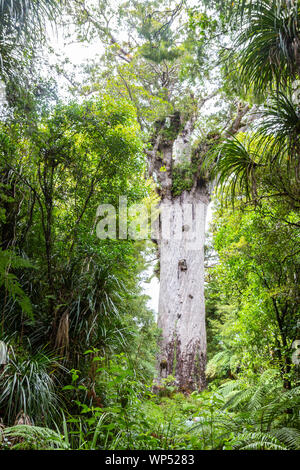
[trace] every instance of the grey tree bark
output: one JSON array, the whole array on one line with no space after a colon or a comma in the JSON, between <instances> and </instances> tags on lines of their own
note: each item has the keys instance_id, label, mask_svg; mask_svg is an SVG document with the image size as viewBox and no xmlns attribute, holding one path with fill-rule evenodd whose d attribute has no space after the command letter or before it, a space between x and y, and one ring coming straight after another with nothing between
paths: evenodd
<instances>
[{"instance_id":1,"label":"grey tree bark","mask_svg":"<svg viewBox=\"0 0 300 470\"><path fill-rule=\"evenodd\" d=\"M158 324L162 332L158 365L158 381L170 375L174 375L179 388L184 391L203 390L206 385L205 369L206 365L206 339L204 281L204 248L206 213L209 200L210 183L202 173L202 158L209 150L212 140L219 139L221 135L210 135L198 149L192 149L191 140L197 115L191 115L187 120L181 113L175 113L171 116L156 122L151 151L147 151L149 159L149 172L157 184L157 190L160 197L160 212L158 228L158 246L160 262L160 287ZM178 195L174 195L173 187L175 170L182 164L191 164L193 157L193 180L191 186ZM243 126L242 119L250 107L239 105L237 115L229 130L225 132L225 137L234 134Z\"/></svg>"},{"instance_id":2,"label":"grey tree bark","mask_svg":"<svg viewBox=\"0 0 300 470\"><path fill-rule=\"evenodd\" d=\"M160 207L158 243L160 262L160 288L158 325L162 331L159 364L159 377L163 378L169 375L174 375L180 388L186 390L201 389L205 388L206 341L204 290L204 244L206 211L209 200L207 183L202 178L195 176L192 187L184 191L180 195L174 196L172 190L174 170L183 163L191 163L192 154L191 137L196 119L193 115L184 123L182 115L176 113L159 123L156 132L153 142L153 151L147 153L150 157L150 173L157 182L158 191L161 197Z\"/></svg>"},{"instance_id":3,"label":"grey tree bark","mask_svg":"<svg viewBox=\"0 0 300 470\"><path fill-rule=\"evenodd\" d=\"M192 192L186 191L176 198L162 199L163 208L161 212L161 232L165 231L163 226L168 225L170 235L162 233L159 243L160 257L160 288L158 325L162 330L161 353L159 364L161 378L173 374L176 378L180 389L186 390L201 389L205 388L206 341L204 286L204 234L206 209L209 199L203 186Z\"/></svg>"}]
</instances>

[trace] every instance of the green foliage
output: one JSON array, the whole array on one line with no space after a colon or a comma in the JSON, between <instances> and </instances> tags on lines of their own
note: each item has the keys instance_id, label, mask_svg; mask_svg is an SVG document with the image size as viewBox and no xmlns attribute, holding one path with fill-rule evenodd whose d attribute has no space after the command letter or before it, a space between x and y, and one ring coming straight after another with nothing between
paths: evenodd
<instances>
[{"instance_id":1,"label":"green foliage","mask_svg":"<svg viewBox=\"0 0 300 470\"><path fill-rule=\"evenodd\" d=\"M26 287L26 291L31 293L36 320L35 328L25 320L27 333L35 347L46 343L50 340L52 346L65 353L71 338L73 342L73 355L96 343L104 348L106 344L112 349L125 347L128 338L133 338L136 325L133 319L135 311L138 318L145 317L141 322L141 328L147 321L145 311L145 297L142 301L137 299L138 287L134 277L129 279L129 271L139 276L139 252L132 241L98 240L94 231L96 211L99 203L110 203L117 206L119 195L127 195L129 204L145 197L148 190L140 177L144 169L144 163L140 155L141 143L137 135L138 130L133 108L123 101L113 102L105 96L102 100L92 101L79 105L58 106L49 116L43 118L34 131L27 134L19 128L3 124L11 142L14 138L15 153L11 151L8 144L3 145L3 152L7 158L2 163L4 185L7 180L12 188L16 185L22 187L24 197L13 191L2 226L2 234L17 233L16 247L26 252L26 257L33 259L38 270L33 277L22 270L22 284L17 285L12 273L6 272L6 289L11 288L8 280L14 281L14 289ZM14 310L12 301L8 301L4 306L4 328L17 329L24 324ZM18 220L14 207L18 207Z\"/></svg>"},{"instance_id":2,"label":"green foliage","mask_svg":"<svg viewBox=\"0 0 300 470\"><path fill-rule=\"evenodd\" d=\"M218 288L219 296L216 300L220 314L215 320L211 319L210 324L218 338L222 351L230 351L232 355L239 358L239 365L248 373L269 367L272 362L277 364L288 382L292 380L294 368L291 363L292 345L297 329L298 310L297 306L299 293L298 286L294 281L298 274L297 234L293 226L280 219L280 211L273 219L269 202L265 201L260 210L250 211L240 206L237 210L219 208L214 223L214 247L219 258L219 263L214 269L214 278Z\"/></svg>"},{"instance_id":3,"label":"green foliage","mask_svg":"<svg viewBox=\"0 0 300 470\"><path fill-rule=\"evenodd\" d=\"M204 166L211 168L213 176L217 178L221 189L225 195L230 193L233 204L238 194L242 194L246 199L258 202L266 196L283 199L289 208L299 208L299 192L297 170L299 158L299 115L297 105L290 100L286 95L280 93L271 98L268 104L261 113L261 121L256 132L252 134L233 136L216 145L207 157Z\"/></svg>"},{"instance_id":4,"label":"green foliage","mask_svg":"<svg viewBox=\"0 0 300 470\"><path fill-rule=\"evenodd\" d=\"M173 169L172 174L172 193L174 197L178 196L184 192L185 190L188 191L192 188L194 181L194 176L197 171L197 167L193 166L190 162L185 162L176 165Z\"/></svg>"},{"instance_id":5,"label":"green foliage","mask_svg":"<svg viewBox=\"0 0 300 470\"><path fill-rule=\"evenodd\" d=\"M68 449L107 449L114 450L119 449L204 450L217 449L221 450L248 449L267 450L272 449L281 450L299 450L299 388L289 391L284 390L276 372L270 370L263 374L256 385L243 381L228 382L218 389L199 393L195 392L189 397L175 393L172 398L160 398L143 393L144 388L133 381L135 392L129 391L131 397L125 405L123 398L116 395L106 408L91 408L78 402L82 409L81 415L63 419L62 432L32 426L20 425L2 430L2 448L49 449L53 448ZM101 370L111 371L117 380L115 387L119 388L122 384L126 388L130 374L124 374L124 368L115 365L119 360L115 357L113 366ZM78 389L76 375L73 382L74 389Z\"/></svg>"},{"instance_id":6,"label":"green foliage","mask_svg":"<svg viewBox=\"0 0 300 470\"><path fill-rule=\"evenodd\" d=\"M218 177L218 180L221 190L231 191L231 199L234 202L237 191L244 193L246 197L250 197L250 186L254 178L254 170L258 164L255 160L257 153L256 151L247 150L242 142L234 137L222 143L219 152L219 158L213 171L214 175ZM211 158L215 160L215 155L213 151ZM251 142L248 144L251 149Z\"/></svg>"},{"instance_id":7,"label":"green foliage","mask_svg":"<svg viewBox=\"0 0 300 470\"><path fill-rule=\"evenodd\" d=\"M66 450L70 449L68 444L65 441L62 435L48 428L28 425L16 425L14 426L5 428L2 432L0 430L0 448L3 450Z\"/></svg>"},{"instance_id":8,"label":"green foliage","mask_svg":"<svg viewBox=\"0 0 300 470\"><path fill-rule=\"evenodd\" d=\"M216 376L221 377L225 376L230 373L232 376L236 372L239 366L240 359L238 355L233 355L231 349L224 349L213 356L211 360L207 364L206 373L209 378L215 378Z\"/></svg>"},{"instance_id":9,"label":"green foliage","mask_svg":"<svg viewBox=\"0 0 300 470\"><path fill-rule=\"evenodd\" d=\"M86 399L89 388L78 381L79 377L78 371L73 371L72 378L72 385L65 386L65 390L69 390L78 409L80 414L70 416L66 421L68 432L68 439L72 444L72 448L85 449L140 449L147 445L147 437L142 430L141 423L146 424L144 413L141 409L142 400L148 399L150 395L149 388L141 381L141 377L137 372L131 359L124 354L115 355L109 360L97 356L97 351L91 350L85 354L93 354L93 361L95 365L95 372L93 388L98 394L98 406L87 404Z\"/></svg>"},{"instance_id":10,"label":"green foliage","mask_svg":"<svg viewBox=\"0 0 300 470\"><path fill-rule=\"evenodd\" d=\"M104 67L100 69L97 61L91 61L85 71L86 83L79 89L83 93L88 93L92 90L108 89L111 96L125 97L133 103L137 111L139 123L144 131L151 132L151 126L155 121L178 110L187 111L187 100L192 96L191 87L197 86L209 76L212 68L209 59L209 46L204 38L196 37L187 20L188 10L183 2L170 1L163 3L154 0L145 2L127 2L119 4L101 2L101 8L86 4L83 12L80 3L69 9L76 24L80 41L90 41L91 37L100 39L103 43L108 44L101 58ZM215 32L216 24L207 14L202 22L203 27ZM114 23L106 20L113 13L114 20L121 26L116 30ZM122 28L130 33L127 41L121 34Z\"/></svg>"},{"instance_id":11,"label":"green foliage","mask_svg":"<svg viewBox=\"0 0 300 470\"><path fill-rule=\"evenodd\" d=\"M12 273L11 270L15 270L23 268L33 268L34 266L27 260L18 256L11 250L4 250L4 251L0 249L0 288L3 287L8 297L17 302L23 312L33 319L32 306L29 297L25 293L22 288L15 274Z\"/></svg>"},{"instance_id":12,"label":"green foliage","mask_svg":"<svg viewBox=\"0 0 300 470\"><path fill-rule=\"evenodd\" d=\"M42 71L47 67L46 48L47 27L54 24L61 12L62 0L0 0L0 35L1 39L0 50L0 78L5 86L6 101L8 105L5 110L1 109L1 115L5 115L6 119L15 113L15 118L24 119L28 123L34 114L49 106L49 102L56 98L56 86L53 76L53 68L46 79Z\"/></svg>"},{"instance_id":13,"label":"green foliage","mask_svg":"<svg viewBox=\"0 0 300 470\"><path fill-rule=\"evenodd\" d=\"M185 161L175 164L172 169L172 193L175 197L180 195L185 190L189 191L195 183L195 177L197 180L199 185L207 183L208 177L208 173L204 171L201 167L201 162L198 155L197 148L195 148L192 156L190 161ZM206 145L206 142L202 142L202 145Z\"/></svg>"},{"instance_id":14,"label":"green foliage","mask_svg":"<svg viewBox=\"0 0 300 470\"><path fill-rule=\"evenodd\" d=\"M51 368L54 366L58 367L57 363L43 353L38 353L32 357L23 358L15 355L11 347L9 361L2 371L0 377L0 404L1 414L7 423L12 424L22 412L37 424L53 424L54 420L58 418L60 401L55 386L55 376Z\"/></svg>"},{"instance_id":15,"label":"green foliage","mask_svg":"<svg viewBox=\"0 0 300 470\"><path fill-rule=\"evenodd\" d=\"M300 50L299 35L299 6L298 2L287 2L280 0L270 2L258 1L246 6L246 11L243 17L245 21L244 27L236 42L236 47L242 49L239 53L239 60L241 65L240 72L241 80L246 84L251 83L258 90L264 91L267 87L278 86L285 84L290 80L299 76L299 54Z\"/></svg>"},{"instance_id":16,"label":"green foliage","mask_svg":"<svg viewBox=\"0 0 300 470\"><path fill-rule=\"evenodd\" d=\"M118 204L120 195L127 196L129 205L148 196L148 188L142 177L144 166L134 109L124 101L114 102L106 96L99 99L77 104L59 105L49 113L39 118L34 127L6 122L1 124L2 130L1 151L3 155L0 166L2 211L0 225L0 244L5 248L0 251L1 324L3 337L14 337L19 349L2 372L0 397L1 413L6 424L13 424L18 414L23 411L32 423L49 425L60 421L59 411L66 397L58 397L59 379L63 384L66 379L64 369L60 368L56 374L50 375L51 360L37 352L44 347L70 367L82 367L87 378L93 375L89 357L82 355L87 348L96 348L103 357L126 350L132 355L136 373L152 376L157 334L152 312L146 307L147 297L141 294L140 275L145 265L144 257L149 249L144 243L136 244L131 240L99 240L95 233L97 206L102 203Z\"/></svg>"}]
</instances>

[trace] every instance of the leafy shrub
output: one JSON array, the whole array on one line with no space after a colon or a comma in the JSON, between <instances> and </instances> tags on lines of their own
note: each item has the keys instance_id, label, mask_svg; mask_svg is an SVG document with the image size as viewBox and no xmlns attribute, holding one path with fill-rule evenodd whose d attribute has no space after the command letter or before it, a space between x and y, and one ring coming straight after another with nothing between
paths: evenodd
<instances>
[{"instance_id":1,"label":"leafy shrub","mask_svg":"<svg viewBox=\"0 0 300 470\"><path fill-rule=\"evenodd\" d=\"M5 366L0 375L0 409L4 419L9 424L13 424L18 414L22 412L30 417L31 421L37 424L45 424L53 422L58 415L59 399L55 388L54 375L49 373L49 369L53 364L54 360L40 352L31 357L25 359L15 356L11 348L11 356L8 364Z\"/></svg>"}]
</instances>

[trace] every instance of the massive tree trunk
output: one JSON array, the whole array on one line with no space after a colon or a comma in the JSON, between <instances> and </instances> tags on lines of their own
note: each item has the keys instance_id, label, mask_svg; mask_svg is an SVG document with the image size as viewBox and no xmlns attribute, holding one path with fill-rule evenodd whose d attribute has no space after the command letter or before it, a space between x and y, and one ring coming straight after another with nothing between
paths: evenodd
<instances>
[{"instance_id":1,"label":"massive tree trunk","mask_svg":"<svg viewBox=\"0 0 300 470\"><path fill-rule=\"evenodd\" d=\"M157 231L158 246L160 258L160 289L158 325L162 331L160 355L158 363L159 380L173 374L180 388L187 391L205 389L206 339L204 289L204 247L206 211L209 200L209 182L202 170L203 159L214 142L222 137L220 134L210 134L194 149L191 144L196 116L191 114L188 118L181 113L177 112L170 116L156 122L152 143L152 150L147 152L149 159L149 172L157 185L157 191L161 198L159 222ZM236 116L228 130L224 132L224 137L232 136L245 126L243 119L249 110L249 106L239 103ZM205 98L197 109L206 102ZM184 183L187 174L187 184Z\"/></svg>"},{"instance_id":2,"label":"massive tree trunk","mask_svg":"<svg viewBox=\"0 0 300 470\"><path fill-rule=\"evenodd\" d=\"M204 244L206 209L209 201L207 184L195 165L189 186L179 194L174 191L174 177L180 178L180 168L189 168L192 164L192 152L191 139L194 123L194 116L184 122L179 112L175 114L157 123L153 144L153 149L150 153L150 173L157 183L158 192L161 195L158 244L160 259L160 288L158 324L162 332L160 354L158 365L160 379L174 374L180 389L190 391L196 389L202 390L205 386L206 340L204 290Z\"/></svg>"},{"instance_id":3,"label":"massive tree trunk","mask_svg":"<svg viewBox=\"0 0 300 470\"><path fill-rule=\"evenodd\" d=\"M163 207L161 213L161 233L167 225L166 232L170 231L170 235L162 233L159 243L160 253L160 288L158 325L162 330L161 353L159 364L159 371L162 378L173 374L176 378L180 389L185 390L201 389L205 388L206 339L204 289L204 241L205 219L208 198L204 188L199 187L194 191L184 191L180 196L162 200Z\"/></svg>"}]
</instances>

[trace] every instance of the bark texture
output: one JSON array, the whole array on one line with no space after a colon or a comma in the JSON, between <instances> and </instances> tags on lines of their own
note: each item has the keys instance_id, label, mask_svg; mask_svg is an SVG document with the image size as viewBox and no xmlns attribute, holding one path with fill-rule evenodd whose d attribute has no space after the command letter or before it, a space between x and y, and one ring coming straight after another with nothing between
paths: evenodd
<instances>
[{"instance_id":1,"label":"bark texture","mask_svg":"<svg viewBox=\"0 0 300 470\"><path fill-rule=\"evenodd\" d=\"M162 331L160 354L158 365L160 379L173 374L180 389L188 391L205 388L206 340L204 290L204 243L206 210L209 200L207 184L196 172L192 186L175 197L172 191L174 172L181 164L191 163L192 151L191 140L194 124L194 115L185 120L178 112L173 115L157 123L152 150L148 154L150 158L149 172L157 182L158 191L161 196L158 245L160 258L160 288L158 325Z\"/></svg>"},{"instance_id":2,"label":"bark texture","mask_svg":"<svg viewBox=\"0 0 300 470\"><path fill-rule=\"evenodd\" d=\"M214 144L223 137L219 134L209 134L195 150L191 144L196 116L199 109L210 97L206 97L198 106L196 111L188 117L178 112L166 118L156 122L152 143L152 150L147 152L149 159L149 172L157 184L157 190L161 200L161 210L158 228L158 245L160 260L160 289L158 326L162 329L161 352L158 362L159 380L173 374L180 388L185 391L202 390L206 385L205 375L206 359L206 339L204 285L204 244L206 211L209 200L209 193L213 184L208 181L202 170L203 158ZM248 104L238 103L236 117L223 135L224 138L230 137L248 126L255 117L256 112L246 123L242 119L247 115L249 108ZM174 191L174 178L178 178L178 168L191 165L192 183L181 191Z\"/></svg>"},{"instance_id":3,"label":"bark texture","mask_svg":"<svg viewBox=\"0 0 300 470\"><path fill-rule=\"evenodd\" d=\"M160 288L158 325L162 331L160 366L160 374L162 378L172 374L176 377L179 387L183 390L203 389L205 385L206 345L205 309L204 296L204 233L206 209L208 198L202 187L193 192L184 191L181 196L161 201L165 206L161 213L161 225L163 230L166 223L170 231L170 237L162 235L160 242ZM188 213L190 206L192 214ZM191 217L193 226L191 228ZM179 237L181 231L181 240Z\"/></svg>"}]
</instances>

